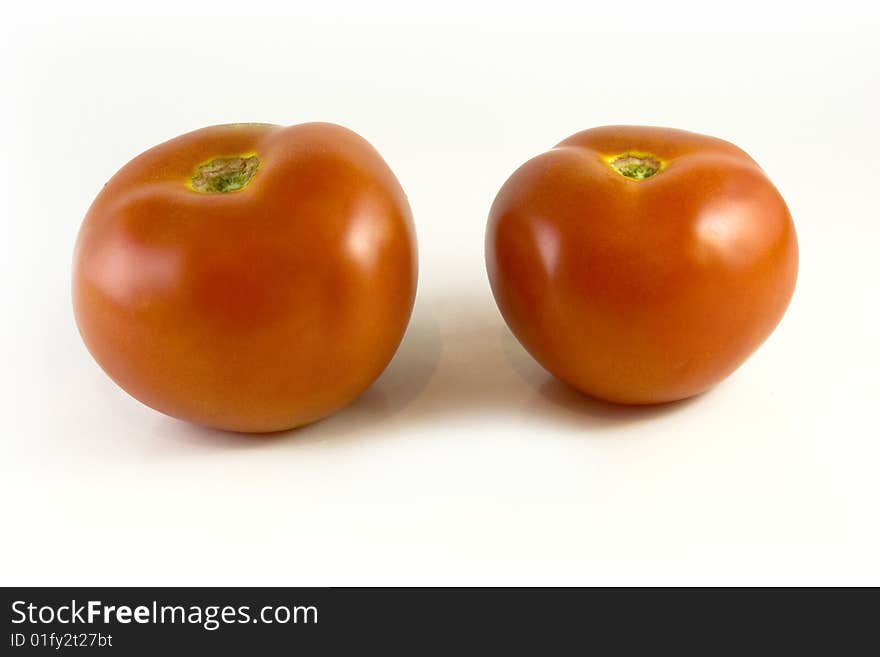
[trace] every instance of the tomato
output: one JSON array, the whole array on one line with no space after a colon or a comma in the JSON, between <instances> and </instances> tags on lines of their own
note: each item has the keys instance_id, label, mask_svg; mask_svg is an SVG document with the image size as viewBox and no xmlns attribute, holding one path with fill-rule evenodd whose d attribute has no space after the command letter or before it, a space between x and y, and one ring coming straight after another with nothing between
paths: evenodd
<instances>
[{"instance_id":1,"label":"tomato","mask_svg":"<svg viewBox=\"0 0 880 657\"><path fill-rule=\"evenodd\" d=\"M780 320L792 296L797 273L798 247L788 206L763 171L745 152L725 141L680 130L613 125L579 132L520 167L504 184L491 209L486 238L487 269L495 299L509 327L527 350L551 373L584 393L613 402L644 404L679 400L705 391L735 370L768 336Z\"/></svg>"},{"instance_id":2,"label":"tomato","mask_svg":"<svg viewBox=\"0 0 880 657\"><path fill-rule=\"evenodd\" d=\"M134 398L170 416L218 428L243 432L272 432L314 422L353 400L373 382L394 355L409 320L417 284L417 257L413 222L406 197L390 168L362 137L337 125L314 123L287 127L262 124L223 125L194 131L152 148L127 164L107 183L87 212L74 251L73 298L76 321L87 347L104 370Z\"/></svg>"}]
</instances>

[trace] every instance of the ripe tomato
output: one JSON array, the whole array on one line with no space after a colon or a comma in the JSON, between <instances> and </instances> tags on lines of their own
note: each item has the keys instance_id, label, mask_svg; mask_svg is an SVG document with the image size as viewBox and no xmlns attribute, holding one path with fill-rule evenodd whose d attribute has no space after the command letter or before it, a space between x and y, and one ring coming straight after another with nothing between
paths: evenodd
<instances>
[{"instance_id":1,"label":"ripe tomato","mask_svg":"<svg viewBox=\"0 0 880 657\"><path fill-rule=\"evenodd\" d=\"M798 251L794 227L785 202L759 166L744 152L726 141L678 130L614 125L580 132L520 167L502 187L491 209L486 239L487 270L497 303L511 330L531 354L554 375L583 392L615 402L638 404L672 401L701 393L731 373L761 344L781 319L793 292L797 273Z\"/></svg>"},{"instance_id":2,"label":"ripe tomato","mask_svg":"<svg viewBox=\"0 0 880 657\"><path fill-rule=\"evenodd\" d=\"M180 136L145 152L123 167L98 194L81 227L74 256L73 299L76 319L84 341L99 364L126 391L145 404L174 417L233 431L270 432L310 423L349 403L374 381L394 355L409 320L417 283L417 256L410 207L397 179L376 151L361 136L336 125L315 123L288 127L260 124L239 124L210 127Z\"/></svg>"}]
</instances>

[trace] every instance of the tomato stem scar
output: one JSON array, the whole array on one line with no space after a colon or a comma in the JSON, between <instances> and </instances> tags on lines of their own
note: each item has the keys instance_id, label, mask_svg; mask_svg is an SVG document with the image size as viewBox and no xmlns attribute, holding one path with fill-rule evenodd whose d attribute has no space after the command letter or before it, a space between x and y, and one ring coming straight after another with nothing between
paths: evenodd
<instances>
[{"instance_id":1,"label":"tomato stem scar","mask_svg":"<svg viewBox=\"0 0 880 657\"><path fill-rule=\"evenodd\" d=\"M253 155L230 156L218 157L197 166L190 180L189 186L195 191L203 193L226 193L238 191L246 187L257 172L260 164L259 156Z\"/></svg>"},{"instance_id":2,"label":"tomato stem scar","mask_svg":"<svg viewBox=\"0 0 880 657\"><path fill-rule=\"evenodd\" d=\"M649 154L638 154L629 152L614 157L608 162L609 166L620 175L635 180L642 180L652 177L660 171L663 165L659 159Z\"/></svg>"}]
</instances>

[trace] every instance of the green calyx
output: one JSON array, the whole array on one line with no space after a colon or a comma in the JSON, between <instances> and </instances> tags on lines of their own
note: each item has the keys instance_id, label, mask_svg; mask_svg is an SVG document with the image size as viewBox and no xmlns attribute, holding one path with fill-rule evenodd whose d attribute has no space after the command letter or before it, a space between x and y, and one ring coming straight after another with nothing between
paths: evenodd
<instances>
[{"instance_id":1,"label":"green calyx","mask_svg":"<svg viewBox=\"0 0 880 657\"><path fill-rule=\"evenodd\" d=\"M198 166L190 180L190 187L195 191L203 193L228 193L238 191L246 187L259 169L260 161L257 155L242 155L240 156L218 157Z\"/></svg>"},{"instance_id":2,"label":"green calyx","mask_svg":"<svg viewBox=\"0 0 880 657\"><path fill-rule=\"evenodd\" d=\"M616 157L609 161L609 166L620 175L635 180L643 180L651 177L657 174L662 168L662 164L660 160L651 155L647 155L627 153Z\"/></svg>"}]
</instances>

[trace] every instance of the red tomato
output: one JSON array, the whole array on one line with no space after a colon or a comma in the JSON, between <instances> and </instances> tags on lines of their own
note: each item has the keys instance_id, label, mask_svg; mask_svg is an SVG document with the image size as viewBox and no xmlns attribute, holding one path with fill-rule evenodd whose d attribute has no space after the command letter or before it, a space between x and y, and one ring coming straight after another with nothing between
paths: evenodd
<instances>
[{"instance_id":1,"label":"red tomato","mask_svg":"<svg viewBox=\"0 0 880 657\"><path fill-rule=\"evenodd\" d=\"M74 311L82 337L95 359L122 388L144 403L171 416L219 428L245 432L268 432L292 428L321 418L355 399L384 370L402 338L413 304L417 278L416 244L410 209L397 179L376 151L362 137L337 125L314 123L285 128L266 124L239 124L211 127L186 134L145 152L123 167L99 193L83 222L75 250L73 280Z\"/></svg>"},{"instance_id":2,"label":"red tomato","mask_svg":"<svg viewBox=\"0 0 880 657\"><path fill-rule=\"evenodd\" d=\"M745 152L725 141L679 130L614 125L580 132L520 167L502 187L491 209L486 239L487 269L496 301L511 330L530 353L554 375L585 393L611 401L635 404L666 402L699 394L729 375L767 338L782 317L792 295L797 274L798 252L795 230L785 202L760 167Z\"/></svg>"}]
</instances>

